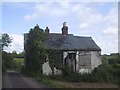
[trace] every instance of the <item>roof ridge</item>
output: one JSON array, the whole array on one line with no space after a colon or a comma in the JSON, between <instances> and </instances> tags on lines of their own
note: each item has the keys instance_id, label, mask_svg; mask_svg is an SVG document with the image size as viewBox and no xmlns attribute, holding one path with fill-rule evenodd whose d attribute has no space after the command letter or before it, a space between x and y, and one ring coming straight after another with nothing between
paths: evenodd
<instances>
[{"instance_id":1,"label":"roof ridge","mask_svg":"<svg viewBox=\"0 0 120 90\"><path fill-rule=\"evenodd\" d=\"M50 35L54 34L59 35L64 35L61 33L49 33ZM72 34L67 34L70 35L74 35Z\"/></svg>"},{"instance_id":2,"label":"roof ridge","mask_svg":"<svg viewBox=\"0 0 120 90\"><path fill-rule=\"evenodd\" d=\"M75 36L73 37L85 38L93 38L91 36L87 37L89 36Z\"/></svg>"}]
</instances>

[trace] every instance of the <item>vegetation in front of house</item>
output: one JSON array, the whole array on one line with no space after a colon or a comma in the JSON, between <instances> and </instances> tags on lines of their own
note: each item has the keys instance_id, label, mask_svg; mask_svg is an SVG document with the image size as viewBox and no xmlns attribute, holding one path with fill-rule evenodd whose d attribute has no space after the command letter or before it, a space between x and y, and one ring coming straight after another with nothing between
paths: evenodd
<instances>
[{"instance_id":1,"label":"vegetation in front of house","mask_svg":"<svg viewBox=\"0 0 120 90\"><path fill-rule=\"evenodd\" d=\"M58 63L60 62L56 60L59 58L58 55L60 56L61 54L60 55L61 51L53 49L48 49L50 50L46 50L46 54L48 55L50 67L51 67L52 71L54 71L54 67L56 67L58 70L60 68L61 70L62 64ZM55 73L53 72L52 72L53 74Z\"/></svg>"},{"instance_id":2,"label":"vegetation in front of house","mask_svg":"<svg viewBox=\"0 0 120 90\"><path fill-rule=\"evenodd\" d=\"M31 75L29 76L33 77L40 82L47 85L52 88L83 88L81 87L85 88L83 87L88 87L88 88L93 86L91 85L92 83L94 87L101 88L107 87L107 88L111 87L115 87L116 89L117 85L114 85L114 83L109 84L105 84L108 82L104 82L92 81L88 81L91 80L94 78L95 77L93 76L88 76L92 74L79 74L79 75L75 77L74 75L74 77L70 77L59 75L57 75L45 76L38 72L31 71L31 73L27 73L27 75ZM81 83L85 83L83 84L87 86L81 86ZM92 77L93 77L92 79L89 78ZM88 78L89 80L87 80ZM109 86L106 86L107 85Z\"/></svg>"}]
</instances>

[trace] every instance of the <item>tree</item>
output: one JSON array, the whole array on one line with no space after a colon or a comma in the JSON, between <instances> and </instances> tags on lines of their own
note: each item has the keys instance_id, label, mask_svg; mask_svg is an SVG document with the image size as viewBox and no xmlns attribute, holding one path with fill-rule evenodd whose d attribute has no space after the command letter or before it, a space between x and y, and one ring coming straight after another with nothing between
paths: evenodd
<instances>
[{"instance_id":1,"label":"tree","mask_svg":"<svg viewBox=\"0 0 120 90\"><path fill-rule=\"evenodd\" d=\"M13 58L11 54L4 51L2 51L2 67L2 71L6 71L8 69L12 68ZM9 35L5 33L5 34L0 35L3 37L0 38L0 42L1 44L0 49L3 50L4 47L8 47L11 42L12 42L12 40Z\"/></svg>"},{"instance_id":2,"label":"tree","mask_svg":"<svg viewBox=\"0 0 120 90\"><path fill-rule=\"evenodd\" d=\"M19 53L18 54L15 50L13 51L12 52L12 56L15 58L24 58L25 51L23 51Z\"/></svg>"},{"instance_id":3,"label":"tree","mask_svg":"<svg viewBox=\"0 0 120 90\"><path fill-rule=\"evenodd\" d=\"M2 51L5 46L6 46L7 48L12 41L12 37L11 39L9 35L5 33L6 34L2 34L2 39L0 39L1 44L2 48Z\"/></svg>"},{"instance_id":4,"label":"tree","mask_svg":"<svg viewBox=\"0 0 120 90\"><path fill-rule=\"evenodd\" d=\"M45 39L46 41L47 36L44 32L43 29L39 28L39 27L37 24L32 30L31 28L28 34L27 33L27 38L25 48L25 63L26 69L30 71L30 72L33 71L42 71L42 64L44 63L45 59L45 48L43 43Z\"/></svg>"},{"instance_id":5,"label":"tree","mask_svg":"<svg viewBox=\"0 0 120 90\"><path fill-rule=\"evenodd\" d=\"M20 52L17 56L19 58L24 58L25 52L26 51L24 51Z\"/></svg>"},{"instance_id":6,"label":"tree","mask_svg":"<svg viewBox=\"0 0 120 90\"><path fill-rule=\"evenodd\" d=\"M16 50L12 51L12 56L15 58L17 56L17 52L15 51Z\"/></svg>"}]
</instances>

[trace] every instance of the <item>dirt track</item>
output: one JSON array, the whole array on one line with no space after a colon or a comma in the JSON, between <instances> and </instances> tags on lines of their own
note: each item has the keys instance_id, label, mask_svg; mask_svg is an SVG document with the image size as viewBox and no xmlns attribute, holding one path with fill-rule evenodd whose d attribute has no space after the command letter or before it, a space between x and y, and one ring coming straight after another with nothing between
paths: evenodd
<instances>
[{"instance_id":1,"label":"dirt track","mask_svg":"<svg viewBox=\"0 0 120 90\"><path fill-rule=\"evenodd\" d=\"M30 77L23 76L23 75L17 72L6 72L8 73L4 73L3 76L3 88L48 88L48 87L38 82L34 79Z\"/></svg>"}]
</instances>

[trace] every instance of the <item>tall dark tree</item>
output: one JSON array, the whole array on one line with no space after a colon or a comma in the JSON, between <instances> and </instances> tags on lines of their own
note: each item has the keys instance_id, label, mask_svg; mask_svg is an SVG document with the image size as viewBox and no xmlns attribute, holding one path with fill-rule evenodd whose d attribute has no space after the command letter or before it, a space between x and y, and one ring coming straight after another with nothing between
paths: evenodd
<instances>
[{"instance_id":1,"label":"tall dark tree","mask_svg":"<svg viewBox=\"0 0 120 90\"><path fill-rule=\"evenodd\" d=\"M2 51L5 46L6 46L7 48L12 41L12 39L8 34L4 33L6 34L2 34L2 38L0 39L1 45Z\"/></svg>"},{"instance_id":2,"label":"tall dark tree","mask_svg":"<svg viewBox=\"0 0 120 90\"><path fill-rule=\"evenodd\" d=\"M25 61L26 69L32 71L30 70L35 71L42 71L42 65L45 59L45 48L43 43L45 39L46 41L47 36L44 32L43 29L39 28L39 27L37 24L32 30L31 28L28 34L27 33L27 38L25 48Z\"/></svg>"}]
</instances>

